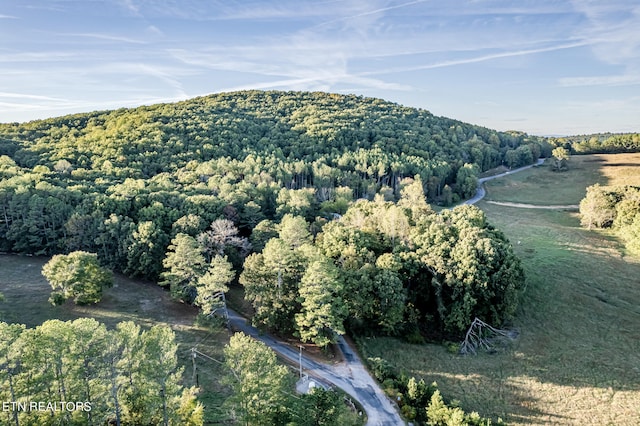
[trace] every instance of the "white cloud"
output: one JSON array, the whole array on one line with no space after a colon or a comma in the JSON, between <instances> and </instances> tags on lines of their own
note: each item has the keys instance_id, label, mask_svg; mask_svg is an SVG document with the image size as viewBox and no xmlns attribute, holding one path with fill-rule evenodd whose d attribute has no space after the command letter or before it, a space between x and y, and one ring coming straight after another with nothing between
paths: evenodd
<instances>
[{"instance_id":1,"label":"white cloud","mask_svg":"<svg viewBox=\"0 0 640 426\"><path fill-rule=\"evenodd\" d=\"M595 86L615 86L636 85L640 84L640 74L627 74L623 75L596 76L582 77L568 77L559 79L559 85L563 87Z\"/></svg>"},{"instance_id":2,"label":"white cloud","mask_svg":"<svg viewBox=\"0 0 640 426\"><path fill-rule=\"evenodd\" d=\"M36 52L5 53L0 53L0 63L35 62L51 62L66 61L80 57L80 53L68 51L40 51Z\"/></svg>"},{"instance_id":3,"label":"white cloud","mask_svg":"<svg viewBox=\"0 0 640 426\"><path fill-rule=\"evenodd\" d=\"M34 100L43 101L62 102L66 102L66 100L61 98L52 97L39 95L35 95L22 93L6 92L0 92L0 98L10 98L19 99Z\"/></svg>"},{"instance_id":4,"label":"white cloud","mask_svg":"<svg viewBox=\"0 0 640 426\"><path fill-rule=\"evenodd\" d=\"M107 41L122 42L132 44L147 44L147 42L142 40L121 36L109 34L93 33L62 33L58 35L76 37L89 38L103 40Z\"/></svg>"},{"instance_id":5,"label":"white cloud","mask_svg":"<svg viewBox=\"0 0 640 426\"><path fill-rule=\"evenodd\" d=\"M573 7L589 21L575 30L578 36L592 40L594 52L598 58L608 63L619 64L626 64L631 62L639 65L640 53L640 6L636 1L614 0L607 1L583 0L572 0Z\"/></svg>"}]
</instances>

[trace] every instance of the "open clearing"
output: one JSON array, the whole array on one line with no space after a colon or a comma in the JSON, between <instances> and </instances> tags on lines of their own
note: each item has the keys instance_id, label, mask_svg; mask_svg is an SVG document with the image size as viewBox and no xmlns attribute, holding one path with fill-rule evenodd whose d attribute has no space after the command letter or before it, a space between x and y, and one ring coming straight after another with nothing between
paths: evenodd
<instances>
[{"instance_id":1,"label":"open clearing","mask_svg":"<svg viewBox=\"0 0 640 426\"><path fill-rule=\"evenodd\" d=\"M478 204L486 213L491 223L505 232L512 242L527 272L527 287L512 326L520 331L520 337L508 350L495 354L461 357L449 352L441 345L411 345L389 338L364 339L366 356L381 356L398 368L431 382L436 381L445 397L459 400L462 407L495 418L500 417L509 424L640 425L640 259L625 256L623 244L609 233L580 228L578 213L559 210L526 209L490 204L483 201ZM640 154L574 156L569 164L573 169L565 173L553 173L545 166L487 183L488 192L493 200L539 205L579 203L587 186L598 182L604 185L629 184L640 185Z\"/></svg>"},{"instance_id":2,"label":"open clearing","mask_svg":"<svg viewBox=\"0 0 640 426\"><path fill-rule=\"evenodd\" d=\"M565 172L552 172L549 164L551 160L547 160L544 165L520 172L511 176L490 181L484 184L487 192L485 200L540 205L571 205L578 204L585 194L587 186L598 183L604 186L625 185L640 185L640 153L632 154L598 155L573 156L569 161L569 169Z\"/></svg>"},{"instance_id":3,"label":"open clearing","mask_svg":"<svg viewBox=\"0 0 640 426\"><path fill-rule=\"evenodd\" d=\"M201 351L219 360L223 359L222 349L229 339L227 332L216 327L211 329L195 325L198 309L172 300L167 292L155 284L128 279L116 274L114 287L106 290L102 301L95 305L85 306L77 306L69 302L62 306L54 307L48 301L51 288L40 272L47 258L9 255L0 255L0 293L4 293L5 301L0 303L0 321L26 324L29 327L34 327L49 319L71 320L83 317L92 317L112 328L120 321L132 321L144 328L159 324L170 326L176 334L176 339L179 344L179 363L185 367L184 377L186 386L192 386L192 362L190 356L190 349L195 346ZM228 392L218 384L218 379L225 373L219 364L201 359L198 368L199 383L202 389L199 399L205 406L205 424L218 424L227 417L221 409L221 405Z\"/></svg>"}]
</instances>

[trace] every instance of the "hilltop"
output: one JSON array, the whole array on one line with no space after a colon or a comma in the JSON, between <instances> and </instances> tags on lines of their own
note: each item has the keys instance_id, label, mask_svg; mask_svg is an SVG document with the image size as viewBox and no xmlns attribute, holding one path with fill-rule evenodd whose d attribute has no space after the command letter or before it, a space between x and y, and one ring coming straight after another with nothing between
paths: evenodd
<instances>
[{"instance_id":1,"label":"hilltop","mask_svg":"<svg viewBox=\"0 0 640 426\"><path fill-rule=\"evenodd\" d=\"M272 156L280 160L303 160L311 162L322 157L330 164L337 163L344 152L381 150L387 156L417 156L428 160L450 162L453 169L466 162L475 163L483 170L501 163L507 151L524 144L531 145L535 155L540 150L532 146L542 140L519 132L499 132L444 117L437 117L424 110L406 107L379 99L315 92L244 91L211 95L176 103L71 115L26 123L0 125L1 154L8 154L22 166L46 165L52 168L59 159L68 160L73 168L91 170L108 160L113 167L122 167L148 178L160 172L179 168L191 161L204 161L224 157L242 161L248 156Z\"/></svg>"}]
</instances>

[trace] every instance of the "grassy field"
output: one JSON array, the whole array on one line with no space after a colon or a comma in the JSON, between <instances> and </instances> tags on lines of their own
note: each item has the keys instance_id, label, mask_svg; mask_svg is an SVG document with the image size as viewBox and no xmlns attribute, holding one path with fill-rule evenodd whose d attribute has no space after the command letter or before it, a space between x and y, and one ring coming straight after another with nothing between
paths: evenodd
<instances>
[{"instance_id":1,"label":"grassy field","mask_svg":"<svg viewBox=\"0 0 640 426\"><path fill-rule=\"evenodd\" d=\"M623 185L640 185L640 154L620 154L616 155L597 155L575 156L569 160L569 170L565 172L552 172L549 159L544 165L527 170L508 177L494 180L486 183L487 194L485 200L502 201L542 205L555 205L578 204L585 194L585 187L598 183L604 186Z\"/></svg>"},{"instance_id":2,"label":"grassy field","mask_svg":"<svg viewBox=\"0 0 640 426\"><path fill-rule=\"evenodd\" d=\"M113 288L107 289L101 302L91 306L76 306L69 302L63 306L55 307L48 303L50 287L40 272L47 258L5 255L0 255L0 293L4 293L5 301L0 303L0 321L23 323L30 327L36 326L49 319L71 320L83 317L92 317L112 328L120 321L132 321L146 328L159 324L168 325L174 330L179 347L179 361L185 368L185 385L192 386L192 362L190 356L190 349L195 346L200 351L216 359L223 359L222 348L230 339L226 331L208 328L195 325L197 314L196 308L173 301L167 292L155 284L137 281L118 275ZM202 390L199 399L206 407L206 424L218 424L227 417L221 410L221 404L228 394L218 383L219 377L226 372L217 364L200 358L198 365L199 384Z\"/></svg>"},{"instance_id":3,"label":"grassy field","mask_svg":"<svg viewBox=\"0 0 640 426\"><path fill-rule=\"evenodd\" d=\"M493 205L483 202L478 205L485 211L491 222L506 233L511 240L526 269L527 284L518 313L511 326L520 331L520 336L508 350L495 354L462 357L449 353L442 345L411 345L387 338L365 339L367 356L380 356L409 373L438 383L444 396L460 401L463 408L519 425L636 425L640 424L640 259L625 256L621 242L610 234L582 229L576 212L525 209ZM495 200L533 204L571 204L579 202L587 186L597 182L606 185L626 183L640 185L640 154L575 157L571 159L572 170L558 175L543 167L488 183L489 192Z\"/></svg>"}]
</instances>

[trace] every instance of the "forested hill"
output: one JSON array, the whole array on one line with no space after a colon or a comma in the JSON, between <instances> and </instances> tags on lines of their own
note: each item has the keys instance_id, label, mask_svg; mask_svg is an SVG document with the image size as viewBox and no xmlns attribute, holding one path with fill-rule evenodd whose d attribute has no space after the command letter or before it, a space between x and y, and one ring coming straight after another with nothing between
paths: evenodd
<instances>
[{"instance_id":1,"label":"forested hill","mask_svg":"<svg viewBox=\"0 0 640 426\"><path fill-rule=\"evenodd\" d=\"M156 277L158 266L139 267L138 260L127 260L132 242L119 240L158 232L157 257L161 259L168 240L180 226L197 216L204 224L225 215L247 233L263 218L278 219L288 212L302 215L312 222L316 216L344 212L349 201L381 193L388 199L398 199L401 179L419 176L429 201L449 204L474 192L477 173L503 163L511 167L529 163L549 148L543 140L518 132L502 133L377 99L323 93L246 91L213 95L176 103L73 115L26 123L0 124L0 249L7 251L49 253L79 249L97 251L110 264L139 275Z\"/></svg>"},{"instance_id":2,"label":"forested hill","mask_svg":"<svg viewBox=\"0 0 640 426\"><path fill-rule=\"evenodd\" d=\"M521 133L501 133L442 117L437 117L424 110L405 107L378 99L322 93L247 91L206 96L178 103L75 115L27 123L1 126L2 154L9 154L21 167L46 166L53 169L59 160L69 161L71 169L84 173L104 170L106 162L126 176L149 178L161 172L175 171L191 161L201 162L224 157L235 160L244 160L252 154L269 162L304 160L308 166L324 164L336 168L356 170L381 179L424 172L425 168L449 183L454 183L452 173L465 163L475 163L482 171L500 164L509 151L525 143L536 158L540 152L538 140ZM509 155L510 163L530 162L532 154L522 149L520 158ZM306 179L312 181L315 174L310 172Z\"/></svg>"}]
</instances>

